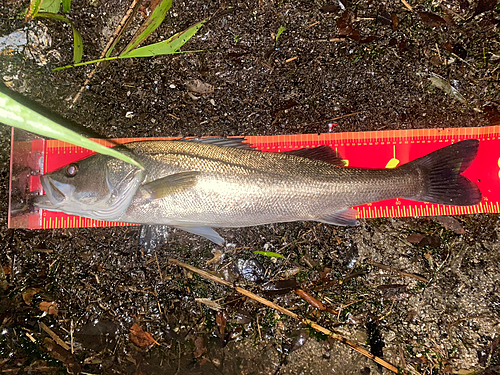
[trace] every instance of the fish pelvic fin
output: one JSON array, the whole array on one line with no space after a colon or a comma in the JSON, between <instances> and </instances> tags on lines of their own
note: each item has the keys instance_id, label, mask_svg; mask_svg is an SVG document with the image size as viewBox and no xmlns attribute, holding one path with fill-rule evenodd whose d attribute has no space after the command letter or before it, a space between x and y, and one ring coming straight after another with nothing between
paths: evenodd
<instances>
[{"instance_id":1,"label":"fish pelvic fin","mask_svg":"<svg viewBox=\"0 0 500 375\"><path fill-rule=\"evenodd\" d=\"M466 177L461 175L470 165L474 160L478 152L479 140L465 140L438 150L418 159L403 165L398 168L416 168L420 170L424 177L424 189L420 196L407 198L426 202L449 205L462 206L468 206L478 204L482 199L482 194L478 186Z\"/></svg>"}]
</instances>

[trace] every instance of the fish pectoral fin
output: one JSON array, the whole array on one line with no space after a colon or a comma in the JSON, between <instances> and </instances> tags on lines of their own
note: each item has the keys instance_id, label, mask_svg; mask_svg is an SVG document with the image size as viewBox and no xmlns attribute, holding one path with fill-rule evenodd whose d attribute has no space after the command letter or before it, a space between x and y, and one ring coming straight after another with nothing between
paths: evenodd
<instances>
[{"instance_id":1,"label":"fish pectoral fin","mask_svg":"<svg viewBox=\"0 0 500 375\"><path fill-rule=\"evenodd\" d=\"M341 157L331 146L327 145L324 145L313 148L306 148L283 152L290 155L302 157L315 160L319 160L327 162L337 166L345 166L345 164Z\"/></svg>"},{"instance_id":2,"label":"fish pectoral fin","mask_svg":"<svg viewBox=\"0 0 500 375\"><path fill-rule=\"evenodd\" d=\"M219 245L224 245L225 241L215 230L209 227L203 227L181 226L176 226L176 228L177 228L190 233L201 236Z\"/></svg>"},{"instance_id":3,"label":"fish pectoral fin","mask_svg":"<svg viewBox=\"0 0 500 375\"><path fill-rule=\"evenodd\" d=\"M356 226L360 225L359 221L356 218L358 211L353 209L347 209L335 213L332 215L326 216L316 221L318 221L326 223L331 224L342 226Z\"/></svg>"},{"instance_id":4,"label":"fish pectoral fin","mask_svg":"<svg viewBox=\"0 0 500 375\"><path fill-rule=\"evenodd\" d=\"M187 172L183 172L170 175L164 177L145 184L141 187L149 194L152 199L159 199L165 197L183 190L193 186L197 183L200 172L196 171L191 171Z\"/></svg>"}]
</instances>

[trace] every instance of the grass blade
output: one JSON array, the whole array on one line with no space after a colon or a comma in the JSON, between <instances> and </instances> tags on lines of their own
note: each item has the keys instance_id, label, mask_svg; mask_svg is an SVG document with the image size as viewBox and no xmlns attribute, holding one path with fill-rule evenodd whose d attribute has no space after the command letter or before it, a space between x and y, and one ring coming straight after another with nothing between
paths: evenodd
<instances>
[{"instance_id":1,"label":"grass blade","mask_svg":"<svg viewBox=\"0 0 500 375\"><path fill-rule=\"evenodd\" d=\"M71 25L72 26L73 34L74 50L73 59L74 63L78 63L82 60L83 52L83 40L81 35L77 29Z\"/></svg>"},{"instance_id":2,"label":"grass blade","mask_svg":"<svg viewBox=\"0 0 500 375\"><path fill-rule=\"evenodd\" d=\"M269 257L282 258L284 258L285 257L281 254L275 252L267 251L260 251L256 250L258 251L253 251L254 254L257 254Z\"/></svg>"},{"instance_id":3,"label":"grass blade","mask_svg":"<svg viewBox=\"0 0 500 375\"><path fill-rule=\"evenodd\" d=\"M132 39L127 46L124 51L121 55L124 55L136 47L143 41L153 32L158 28L163 21L166 15L172 4L172 0L162 0L155 8L151 14L143 23Z\"/></svg>"},{"instance_id":4,"label":"grass blade","mask_svg":"<svg viewBox=\"0 0 500 375\"><path fill-rule=\"evenodd\" d=\"M74 50L73 59L75 64L80 62L82 58L83 54L83 41L81 35L76 28L75 29L69 19L62 15L58 14L51 13L45 12L38 12L38 17L40 17L58 20L65 23L69 24L72 28L73 32Z\"/></svg>"},{"instance_id":5,"label":"grass blade","mask_svg":"<svg viewBox=\"0 0 500 375\"><path fill-rule=\"evenodd\" d=\"M62 0L63 12L66 13L70 11L71 9L71 0Z\"/></svg>"},{"instance_id":6,"label":"grass blade","mask_svg":"<svg viewBox=\"0 0 500 375\"><path fill-rule=\"evenodd\" d=\"M138 162L128 156L121 153L113 149L108 148L82 136L81 135L58 124L23 105L4 93L0 91L0 122L10 126L16 127L21 129L47 137L57 139L66 142L117 158L142 168Z\"/></svg>"},{"instance_id":7,"label":"grass blade","mask_svg":"<svg viewBox=\"0 0 500 375\"><path fill-rule=\"evenodd\" d=\"M207 20L202 21L197 23L184 31L176 34L167 40L142 47L133 50L125 54L120 55L120 58L139 57L150 57L160 55L166 55L175 53L179 49L199 30L206 21Z\"/></svg>"},{"instance_id":8,"label":"grass blade","mask_svg":"<svg viewBox=\"0 0 500 375\"><path fill-rule=\"evenodd\" d=\"M39 10L40 12L41 1L42 0L31 0L25 16L25 22L28 22L38 15Z\"/></svg>"}]
</instances>

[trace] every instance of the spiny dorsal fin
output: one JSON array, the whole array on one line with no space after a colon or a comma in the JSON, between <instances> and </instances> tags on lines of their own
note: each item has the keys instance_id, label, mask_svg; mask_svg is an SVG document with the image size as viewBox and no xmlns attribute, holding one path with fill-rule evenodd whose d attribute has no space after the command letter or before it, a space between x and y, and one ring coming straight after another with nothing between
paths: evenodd
<instances>
[{"instance_id":1,"label":"spiny dorsal fin","mask_svg":"<svg viewBox=\"0 0 500 375\"><path fill-rule=\"evenodd\" d=\"M183 172L170 175L164 177L145 184L143 185L143 189L149 194L152 199L160 199L162 198L193 186L197 183L197 178L200 172L196 171L191 171L187 172Z\"/></svg>"},{"instance_id":2,"label":"spiny dorsal fin","mask_svg":"<svg viewBox=\"0 0 500 375\"><path fill-rule=\"evenodd\" d=\"M241 149L252 150L256 149L251 144L245 143L246 139L243 137L230 138L222 137L211 137L207 138L193 138L181 139L178 141L191 142L196 142L214 145L222 147L228 147Z\"/></svg>"},{"instance_id":3,"label":"spiny dorsal fin","mask_svg":"<svg viewBox=\"0 0 500 375\"><path fill-rule=\"evenodd\" d=\"M324 161L338 166L345 166L345 165L342 159L335 150L333 150L331 146L327 145L323 145L315 148L306 148L284 152L287 154L307 158L311 159Z\"/></svg>"}]
</instances>

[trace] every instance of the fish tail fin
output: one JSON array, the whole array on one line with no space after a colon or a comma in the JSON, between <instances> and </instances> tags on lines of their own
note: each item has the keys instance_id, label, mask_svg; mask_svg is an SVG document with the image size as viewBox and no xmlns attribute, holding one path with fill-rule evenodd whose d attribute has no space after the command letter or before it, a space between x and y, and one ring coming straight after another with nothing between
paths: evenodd
<instances>
[{"instance_id":1,"label":"fish tail fin","mask_svg":"<svg viewBox=\"0 0 500 375\"><path fill-rule=\"evenodd\" d=\"M424 188L419 197L411 198L421 201L440 204L460 206L466 206L478 204L482 199L482 195L480 190L477 185L466 177L461 175L470 165L474 160L477 154L479 144L479 140L465 140L438 150L404 165L400 168L418 168L424 173Z\"/></svg>"}]
</instances>

